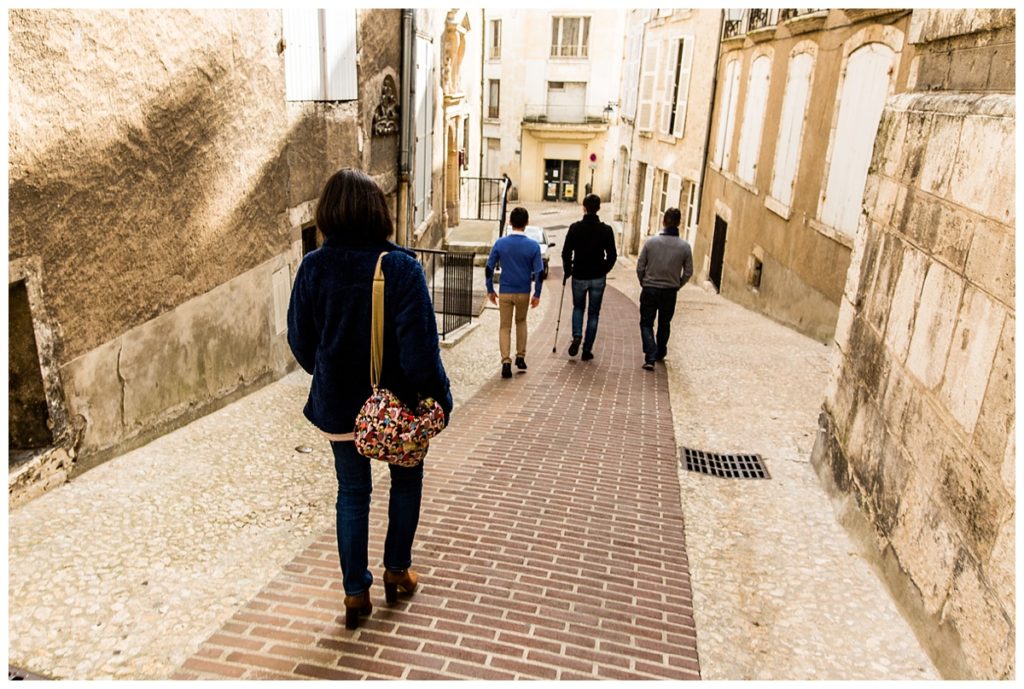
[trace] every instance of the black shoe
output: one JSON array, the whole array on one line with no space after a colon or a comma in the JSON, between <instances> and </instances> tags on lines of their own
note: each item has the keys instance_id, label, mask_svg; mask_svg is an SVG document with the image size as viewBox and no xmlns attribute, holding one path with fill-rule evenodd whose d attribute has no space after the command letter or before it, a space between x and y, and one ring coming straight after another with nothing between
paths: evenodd
<instances>
[{"instance_id":1,"label":"black shoe","mask_svg":"<svg viewBox=\"0 0 1024 689\"><path fill-rule=\"evenodd\" d=\"M652 362L645 362L642 366L643 369L649 371L653 371L655 367L654 363Z\"/></svg>"},{"instance_id":2,"label":"black shoe","mask_svg":"<svg viewBox=\"0 0 1024 689\"><path fill-rule=\"evenodd\" d=\"M515 362L516 367L520 370L527 370L527 365L525 361L524 357L516 357Z\"/></svg>"},{"instance_id":3,"label":"black shoe","mask_svg":"<svg viewBox=\"0 0 1024 689\"><path fill-rule=\"evenodd\" d=\"M593 353L589 351L584 351L581 356L581 360L584 361L588 361L593 359L594 357Z\"/></svg>"},{"instance_id":4,"label":"black shoe","mask_svg":"<svg viewBox=\"0 0 1024 689\"><path fill-rule=\"evenodd\" d=\"M502 378L512 378L511 363L503 363L501 373Z\"/></svg>"},{"instance_id":5,"label":"black shoe","mask_svg":"<svg viewBox=\"0 0 1024 689\"><path fill-rule=\"evenodd\" d=\"M657 361L662 362L664 361L667 355L663 353L662 354L658 354L656 358Z\"/></svg>"},{"instance_id":6,"label":"black shoe","mask_svg":"<svg viewBox=\"0 0 1024 689\"><path fill-rule=\"evenodd\" d=\"M568 351L569 356L576 356L579 351L582 339L581 337L573 337L570 345Z\"/></svg>"}]
</instances>

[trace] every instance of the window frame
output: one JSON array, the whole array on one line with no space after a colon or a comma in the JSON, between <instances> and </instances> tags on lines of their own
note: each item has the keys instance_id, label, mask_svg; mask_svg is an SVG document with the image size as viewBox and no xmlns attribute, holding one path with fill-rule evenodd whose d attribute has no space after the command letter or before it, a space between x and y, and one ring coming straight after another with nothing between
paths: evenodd
<instances>
[{"instance_id":1,"label":"window frame","mask_svg":"<svg viewBox=\"0 0 1024 689\"><path fill-rule=\"evenodd\" d=\"M489 59L494 60L500 60L502 49L502 34L501 30L502 26L502 19L490 19L490 29L491 39L488 47Z\"/></svg>"},{"instance_id":2,"label":"window frame","mask_svg":"<svg viewBox=\"0 0 1024 689\"><path fill-rule=\"evenodd\" d=\"M552 32L550 44L549 57L559 59L589 59L589 43L590 15L582 15L566 14L564 15L552 15ZM569 46L564 43L565 24L567 20L575 20L579 22L579 38L575 46L575 54L566 54L566 50Z\"/></svg>"},{"instance_id":3,"label":"window frame","mask_svg":"<svg viewBox=\"0 0 1024 689\"><path fill-rule=\"evenodd\" d=\"M488 79L488 94L487 115L486 119L500 119L500 79Z\"/></svg>"}]
</instances>

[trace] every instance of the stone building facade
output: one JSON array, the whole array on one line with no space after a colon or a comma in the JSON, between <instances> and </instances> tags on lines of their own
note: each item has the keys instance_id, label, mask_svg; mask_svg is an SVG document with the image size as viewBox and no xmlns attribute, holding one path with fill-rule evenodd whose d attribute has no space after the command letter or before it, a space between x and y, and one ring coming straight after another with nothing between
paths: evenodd
<instances>
[{"instance_id":1,"label":"stone building facade","mask_svg":"<svg viewBox=\"0 0 1024 689\"><path fill-rule=\"evenodd\" d=\"M638 254L645 237L660 232L664 210L677 206L683 213L681 235L692 244L696 237L699 205L722 11L700 9L659 9L655 10L632 10L628 12L620 94L619 143L615 164L612 199L616 218L624 222L623 253Z\"/></svg>"},{"instance_id":2,"label":"stone building facade","mask_svg":"<svg viewBox=\"0 0 1024 689\"><path fill-rule=\"evenodd\" d=\"M695 272L727 298L771 317L825 343L833 336L854 239L873 141L886 96L905 90L911 63L905 44L909 10L810 10L752 9L725 11L707 167L694 253Z\"/></svg>"},{"instance_id":3,"label":"stone building facade","mask_svg":"<svg viewBox=\"0 0 1024 689\"><path fill-rule=\"evenodd\" d=\"M841 520L860 541L938 667L946 677L1008 679L1015 675L1015 353L1015 158L1015 10L913 10L906 39L913 50L905 92L887 99L877 136L836 333L837 363L824 405L812 461L834 498Z\"/></svg>"},{"instance_id":4,"label":"stone building facade","mask_svg":"<svg viewBox=\"0 0 1024 689\"><path fill-rule=\"evenodd\" d=\"M486 37L483 70L483 120L484 172L489 177L510 176L521 201L553 200L580 203L589 185L606 201L611 197L613 163L617 150L611 124L616 116L625 10L601 9L558 11L539 9L486 9L484 15Z\"/></svg>"},{"instance_id":5,"label":"stone building facade","mask_svg":"<svg viewBox=\"0 0 1024 689\"><path fill-rule=\"evenodd\" d=\"M285 338L285 315L292 276L304 250L316 245L313 212L323 181L340 166L360 167L377 180L394 208L398 186L399 139L394 104L401 59L400 10L314 10L277 10L12 10L9 15L10 151L10 255L12 409L12 483L53 484L210 411L283 374L294 366ZM318 58L325 39L340 52L327 63Z\"/></svg>"}]
</instances>

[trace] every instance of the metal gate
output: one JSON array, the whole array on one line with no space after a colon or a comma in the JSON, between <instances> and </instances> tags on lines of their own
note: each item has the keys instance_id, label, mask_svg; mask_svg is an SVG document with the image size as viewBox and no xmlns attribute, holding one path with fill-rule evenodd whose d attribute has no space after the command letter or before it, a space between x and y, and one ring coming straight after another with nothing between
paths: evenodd
<instances>
[{"instance_id":1,"label":"metal gate","mask_svg":"<svg viewBox=\"0 0 1024 689\"><path fill-rule=\"evenodd\" d=\"M503 233L507 207L507 194L512 182L507 177L497 178L469 177L460 177L460 218L466 219L489 220L499 221L499 235Z\"/></svg>"},{"instance_id":2,"label":"metal gate","mask_svg":"<svg viewBox=\"0 0 1024 689\"><path fill-rule=\"evenodd\" d=\"M458 328L471 322L473 311L473 271L475 254L468 252L455 252L426 249L416 249L420 262L424 269L435 312L438 316L439 333L442 339Z\"/></svg>"}]
</instances>

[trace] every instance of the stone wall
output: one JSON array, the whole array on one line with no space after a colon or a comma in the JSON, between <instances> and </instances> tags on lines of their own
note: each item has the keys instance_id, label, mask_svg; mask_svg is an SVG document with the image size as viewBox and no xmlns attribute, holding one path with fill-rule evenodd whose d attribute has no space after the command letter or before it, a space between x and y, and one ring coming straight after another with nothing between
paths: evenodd
<instances>
[{"instance_id":1,"label":"stone wall","mask_svg":"<svg viewBox=\"0 0 1024 689\"><path fill-rule=\"evenodd\" d=\"M39 264L38 287L54 331L53 358L67 391L67 405L75 430L75 473L184 423L284 374L295 366L286 343L283 316L294 271L301 256L301 228L312 222L314 205L325 179L340 166L360 167L376 178L394 206L398 136L370 137L370 126L384 74L399 78L399 10L356 11L359 101L286 103L281 10L12 10L10 17L10 257Z\"/></svg>"},{"instance_id":2,"label":"stone wall","mask_svg":"<svg viewBox=\"0 0 1024 689\"><path fill-rule=\"evenodd\" d=\"M865 216L855 245L836 332L837 364L824 406L813 462L832 492L842 519L861 541L940 670L946 677L1002 679L1014 677L1015 621L1014 554L1015 477L1014 150L1015 110L1010 86L992 57L985 81L956 68L965 59L959 51L1000 56L1013 74L1013 11L914 10L908 38L916 44L914 91L889 99L880 125L864 201Z\"/></svg>"}]
</instances>

